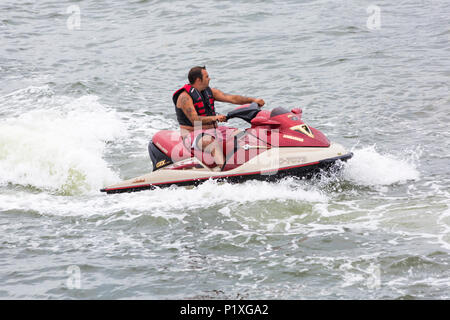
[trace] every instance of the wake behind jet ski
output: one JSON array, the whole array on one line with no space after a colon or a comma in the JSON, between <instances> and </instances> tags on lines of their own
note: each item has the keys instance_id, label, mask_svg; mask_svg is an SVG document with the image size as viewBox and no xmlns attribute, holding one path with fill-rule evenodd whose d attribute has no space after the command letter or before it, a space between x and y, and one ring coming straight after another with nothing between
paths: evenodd
<instances>
[{"instance_id":1,"label":"wake behind jet ski","mask_svg":"<svg viewBox=\"0 0 450 320\"><path fill-rule=\"evenodd\" d=\"M288 176L310 178L316 174L329 169L338 161L345 161L351 158L353 154L345 150L342 145L329 141L323 133L303 122L301 109L288 110L282 107L278 107L270 111L261 109L256 102L237 107L226 115L226 119L239 118L249 123L251 127L244 130L222 126L213 129L201 130L206 134L214 135L216 140L220 144L225 161L219 169L212 154L184 142L180 135L179 131L163 130L156 133L150 142L148 147L153 166L153 172L103 188L101 192L112 193L131 192L175 185L181 186L196 185L209 179L239 182L251 179L273 181Z\"/></svg>"}]
</instances>

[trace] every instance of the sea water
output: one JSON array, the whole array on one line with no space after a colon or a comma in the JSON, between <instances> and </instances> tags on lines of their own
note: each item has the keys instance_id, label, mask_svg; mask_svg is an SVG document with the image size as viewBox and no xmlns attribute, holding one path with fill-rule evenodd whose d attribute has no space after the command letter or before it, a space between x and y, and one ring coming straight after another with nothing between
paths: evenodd
<instances>
[{"instance_id":1,"label":"sea water","mask_svg":"<svg viewBox=\"0 0 450 320\"><path fill-rule=\"evenodd\" d=\"M394 3L387 1L265 1L198 1L187 6L181 1L90 1L74 2L27 0L1 2L0 6L0 298L11 299L448 299L450 290L450 172L449 24L450 6L449 1L415 0ZM303 108L303 120L355 154L333 174L306 180L287 178L275 183L250 181L240 184L208 182L193 188L173 187L136 193L107 195L98 191L105 186L152 171L146 147L153 134L162 129L178 129L171 94L185 83L189 68L205 64L212 79L210 85L228 93L264 98L267 110L278 106ZM233 109L233 105L218 102L217 109L224 114ZM243 121L233 119L228 125L245 128Z\"/></svg>"}]
</instances>

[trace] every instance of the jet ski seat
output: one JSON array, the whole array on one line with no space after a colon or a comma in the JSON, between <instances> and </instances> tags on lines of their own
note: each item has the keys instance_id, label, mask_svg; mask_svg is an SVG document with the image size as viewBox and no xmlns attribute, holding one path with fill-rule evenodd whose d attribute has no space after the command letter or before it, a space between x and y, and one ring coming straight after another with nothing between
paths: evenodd
<instances>
[{"instance_id":1,"label":"jet ski seat","mask_svg":"<svg viewBox=\"0 0 450 320\"><path fill-rule=\"evenodd\" d=\"M207 166L211 168L216 166L213 156L209 153L202 152L201 150L187 146L182 139L179 131L163 130L158 132L154 135L150 144L149 145L149 152L153 163L162 163L166 164L175 163L179 161L187 159L191 157L195 157ZM221 145L225 158L234 152L235 145L233 137L241 131L239 129L222 126L220 126L215 129L204 130L204 134L209 134L215 137ZM165 159L165 162L160 162Z\"/></svg>"}]
</instances>

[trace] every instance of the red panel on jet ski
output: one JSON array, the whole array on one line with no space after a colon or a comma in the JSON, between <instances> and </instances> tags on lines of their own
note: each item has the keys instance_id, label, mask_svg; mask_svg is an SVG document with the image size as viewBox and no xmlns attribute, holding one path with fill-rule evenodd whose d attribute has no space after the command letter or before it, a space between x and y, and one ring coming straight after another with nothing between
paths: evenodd
<instances>
[{"instance_id":1,"label":"red panel on jet ski","mask_svg":"<svg viewBox=\"0 0 450 320\"><path fill-rule=\"evenodd\" d=\"M285 147L330 147L330 142L322 132L306 125L301 119L300 115L290 112L280 114L269 118L280 123L278 130L271 130L272 134L266 134L267 137L270 138L269 143L276 146ZM264 138L265 135L260 132L258 136Z\"/></svg>"},{"instance_id":2,"label":"red panel on jet ski","mask_svg":"<svg viewBox=\"0 0 450 320\"><path fill-rule=\"evenodd\" d=\"M245 134L238 139L236 152L231 156L232 152L234 148L234 143L232 148L232 150L226 149L228 155L226 164L223 171L227 171L238 167L243 164L247 162L261 153L267 150L268 148L267 144L262 141L255 136L250 134Z\"/></svg>"},{"instance_id":3,"label":"red panel on jet ski","mask_svg":"<svg viewBox=\"0 0 450 320\"><path fill-rule=\"evenodd\" d=\"M163 130L156 133L152 139L153 143L164 153L171 158L173 162L175 162L191 157L191 153L184 145L181 138L180 133L176 131Z\"/></svg>"}]
</instances>

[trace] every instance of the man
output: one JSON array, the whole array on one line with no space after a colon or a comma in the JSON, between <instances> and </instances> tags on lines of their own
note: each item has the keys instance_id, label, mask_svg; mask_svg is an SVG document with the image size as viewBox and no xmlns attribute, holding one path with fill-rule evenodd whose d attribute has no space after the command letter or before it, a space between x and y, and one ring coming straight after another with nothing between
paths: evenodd
<instances>
[{"instance_id":1,"label":"man","mask_svg":"<svg viewBox=\"0 0 450 320\"><path fill-rule=\"evenodd\" d=\"M226 115L216 114L214 103L216 101L226 102L240 105L255 102L261 107L265 104L264 100L257 98L253 98L236 95L232 95L226 94L215 88L209 88L210 77L205 67L196 66L189 71L188 77L189 83L175 92L173 96L177 118L180 126L181 135L185 144L188 139L188 146L195 147L211 154L214 158L217 166L222 169L224 162L224 158L222 150L215 138L217 134L211 134L217 127L217 122L227 122ZM204 132L208 129L213 129L206 133Z\"/></svg>"}]
</instances>

